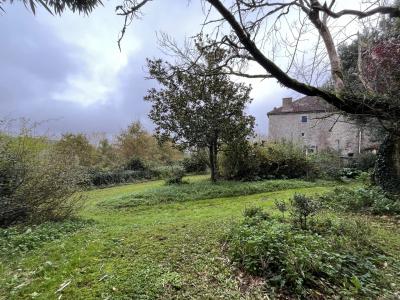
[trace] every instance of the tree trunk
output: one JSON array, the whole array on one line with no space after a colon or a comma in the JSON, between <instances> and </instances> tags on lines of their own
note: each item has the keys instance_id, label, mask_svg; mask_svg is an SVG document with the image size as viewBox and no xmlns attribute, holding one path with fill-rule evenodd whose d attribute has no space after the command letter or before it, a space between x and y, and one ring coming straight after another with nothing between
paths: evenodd
<instances>
[{"instance_id":1,"label":"tree trunk","mask_svg":"<svg viewBox=\"0 0 400 300\"><path fill-rule=\"evenodd\" d=\"M211 181L214 182L216 181L216 174L214 158L214 152L213 145L212 143L209 147L209 159L211 174Z\"/></svg>"},{"instance_id":2,"label":"tree trunk","mask_svg":"<svg viewBox=\"0 0 400 300\"><path fill-rule=\"evenodd\" d=\"M400 193L400 136L389 134L385 139L381 145L378 154L375 169L375 182L380 186L386 191L393 193Z\"/></svg>"},{"instance_id":3,"label":"tree trunk","mask_svg":"<svg viewBox=\"0 0 400 300\"><path fill-rule=\"evenodd\" d=\"M217 146L216 142L212 142L210 146L209 147L209 158L211 174L211 178L212 182L216 182L218 178L218 174L217 155Z\"/></svg>"}]
</instances>

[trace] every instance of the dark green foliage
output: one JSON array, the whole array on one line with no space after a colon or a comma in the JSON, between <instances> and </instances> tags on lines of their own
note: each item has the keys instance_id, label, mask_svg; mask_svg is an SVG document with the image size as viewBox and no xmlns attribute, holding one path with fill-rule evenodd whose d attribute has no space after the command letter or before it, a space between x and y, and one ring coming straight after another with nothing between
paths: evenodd
<instances>
[{"instance_id":1,"label":"dark green foliage","mask_svg":"<svg viewBox=\"0 0 400 300\"><path fill-rule=\"evenodd\" d=\"M295 145L290 143L272 143L265 146L256 148L256 156L260 164L259 167L259 176L262 178L297 178L306 177L312 168L312 167L303 151Z\"/></svg>"},{"instance_id":2,"label":"dark green foliage","mask_svg":"<svg viewBox=\"0 0 400 300\"><path fill-rule=\"evenodd\" d=\"M138 171L144 171L146 168L146 166L142 159L135 157L133 157L127 161L125 165L125 170Z\"/></svg>"},{"instance_id":3,"label":"dark green foliage","mask_svg":"<svg viewBox=\"0 0 400 300\"><path fill-rule=\"evenodd\" d=\"M11 253L14 256L21 255L21 253L29 251L39 247L41 245L46 242L62 238L76 231L86 227L92 224L92 222L80 220L76 219L77 220L69 220L62 222L47 222L36 226L28 227L24 226L20 227L12 227L5 229L0 229L0 256L10 256Z\"/></svg>"},{"instance_id":4,"label":"dark green foliage","mask_svg":"<svg viewBox=\"0 0 400 300\"><path fill-rule=\"evenodd\" d=\"M355 179L360 175L362 171L367 171L374 167L375 161L376 154L368 153L361 154L355 158L350 162L342 161L337 152L329 150L318 152L309 156L310 164L312 164L311 175L315 177L320 178L339 180Z\"/></svg>"},{"instance_id":5,"label":"dark green foliage","mask_svg":"<svg viewBox=\"0 0 400 300\"><path fill-rule=\"evenodd\" d=\"M321 220L308 230L297 229L284 222L270 219L250 223L247 216L241 224L233 226L227 237L227 253L232 262L249 274L262 277L267 280L268 294L289 295L296 299L320 299L322 294L325 298L335 297L344 298L357 297L361 299L386 295L393 295L388 279L385 275L389 271L383 267L387 261L395 262L388 256L370 239L370 230L365 223L346 220Z\"/></svg>"},{"instance_id":6,"label":"dark green foliage","mask_svg":"<svg viewBox=\"0 0 400 300\"><path fill-rule=\"evenodd\" d=\"M380 185L384 189L389 192L394 193L400 194L400 137L392 135L387 135L380 147L377 157L376 166L374 171L375 175L375 179L376 183Z\"/></svg>"},{"instance_id":7,"label":"dark green foliage","mask_svg":"<svg viewBox=\"0 0 400 300\"><path fill-rule=\"evenodd\" d=\"M182 164L185 170L185 172L190 173L203 173L207 171L208 165L208 159L206 151L197 151L193 153L188 157L185 157L182 162Z\"/></svg>"},{"instance_id":8,"label":"dark green foliage","mask_svg":"<svg viewBox=\"0 0 400 300\"><path fill-rule=\"evenodd\" d=\"M225 179L242 180L254 180L259 179L259 167L260 163L256 156L255 146L246 140L236 140L231 142L224 146L220 161L220 166L221 174Z\"/></svg>"},{"instance_id":9,"label":"dark green foliage","mask_svg":"<svg viewBox=\"0 0 400 300\"><path fill-rule=\"evenodd\" d=\"M243 215L245 218L245 222L249 225L253 225L257 224L262 221L264 221L268 219L270 219L270 215L261 208L262 207L252 206L254 207L245 208Z\"/></svg>"},{"instance_id":10,"label":"dark green foliage","mask_svg":"<svg viewBox=\"0 0 400 300\"><path fill-rule=\"evenodd\" d=\"M340 179L341 175L341 171L343 167L343 164L337 152L328 150L326 151L321 151L317 153L310 155L309 158L313 166L313 175L316 177L328 179Z\"/></svg>"},{"instance_id":11,"label":"dark green foliage","mask_svg":"<svg viewBox=\"0 0 400 300\"><path fill-rule=\"evenodd\" d=\"M343 211L360 212L376 214L400 214L400 198L386 193L380 188L376 187L369 187L367 188L360 188L356 189L344 188L336 188L335 190L320 197L321 204L328 208L335 210Z\"/></svg>"},{"instance_id":12,"label":"dark green foliage","mask_svg":"<svg viewBox=\"0 0 400 300\"><path fill-rule=\"evenodd\" d=\"M377 157L377 155L371 152L366 152L358 155L353 163L352 167L353 167L361 171L367 172L373 169L375 165Z\"/></svg>"},{"instance_id":13,"label":"dark green foliage","mask_svg":"<svg viewBox=\"0 0 400 300\"><path fill-rule=\"evenodd\" d=\"M125 183L129 183L146 180L155 179L160 177L160 173L156 170L151 169L143 170L123 170L119 169L110 171L105 171L93 169L89 171L89 180L92 185L97 186L104 186Z\"/></svg>"},{"instance_id":14,"label":"dark green foliage","mask_svg":"<svg viewBox=\"0 0 400 300\"><path fill-rule=\"evenodd\" d=\"M170 173L166 179L165 180L165 181L167 185L176 184L182 184L183 182L183 178L185 174L185 170L181 167L175 167L177 166L173 167L172 166Z\"/></svg>"},{"instance_id":15,"label":"dark green foliage","mask_svg":"<svg viewBox=\"0 0 400 300\"><path fill-rule=\"evenodd\" d=\"M148 60L148 67L151 78L157 80L160 85L159 89L152 88L144 98L153 105L148 117L155 123L157 136L160 140L169 139L187 149L195 147L208 149L210 170L212 181L216 181L218 176L218 166L217 159L221 144L250 135L253 131L254 123L254 117L245 114L246 105L251 102L250 94L251 86L232 81L228 75L214 72L221 60L228 55L223 49L218 47L203 48L200 41L193 50L199 57L193 65L189 68L182 67L181 63L186 59L181 57L182 61L173 65L160 59L154 60Z\"/></svg>"},{"instance_id":16,"label":"dark green foliage","mask_svg":"<svg viewBox=\"0 0 400 300\"><path fill-rule=\"evenodd\" d=\"M291 211L292 219L295 225L300 227L302 229L307 229L308 224L307 221L312 217L319 211L321 207L319 203L315 200L311 198L301 194L295 194L291 201L290 200L291 206Z\"/></svg>"},{"instance_id":17,"label":"dark green foliage","mask_svg":"<svg viewBox=\"0 0 400 300\"><path fill-rule=\"evenodd\" d=\"M350 179L354 179L358 177L361 173L361 171L355 168L343 168L339 170L338 176L341 178L345 177L346 178Z\"/></svg>"},{"instance_id":18,"label":"dark green foliage","mask_svg":"<svg viewBox=\"0 0 400 300\"><path fill-rule=\"evenodd\" d=\"M252 145L246 141L229 144L223 154L221 166L222 174L229 179L235 179L252 180L256 179L303 178L307 177L313 171L313 166L301 149L295 145L290 143L269 143L265 145Z\"/></svg>"}]
</instances>

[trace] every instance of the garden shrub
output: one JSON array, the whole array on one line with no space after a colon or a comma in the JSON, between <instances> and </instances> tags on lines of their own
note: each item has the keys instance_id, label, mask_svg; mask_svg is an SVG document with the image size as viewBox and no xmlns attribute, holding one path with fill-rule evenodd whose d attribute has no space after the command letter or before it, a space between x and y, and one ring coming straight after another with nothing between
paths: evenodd
<instances>
[{"instance_id":1,"label":"garden shrub","mask_svg":"<svg viewBox=\"0 0 400 300\"><path fill-rule=\"evenodd\" d=\"M291 206L291 213L294 224L299 227L303 229L307 229L307 220L315 215L320 209L320 203L315 200L311 198L301 194L295 194L293 198L292 198L290 202Z\"/></svg>"},{"instance_id":2,"label":"garden shrub","mask_svg":"<svg viewBox=\"0 0 400 300\"><path fill-rule=\"evenodd\" d=\"M288 206L286 202L287 201L276 199L274 201L275 208L279 210L282 214L282 218L286 217L285 216L285 212L288 210Z\"/></svg>"},{"instance_id":3,"label":"garden shrub","mask_svg":"<svg viewBox=\"0 0 400 300\"><path fill-rule=\"evenodd\" d=\"M360 298L370 297L374 298L384 295L394 295L387 278L383 276L388 270L383 267L384 263L391 260L383 251L368 238L369 229L362 223L356 224L347 220L322 221L306 230L295 228L288 223L274 219L267 219L263 221L251 222L248 215L243 222L232 227L227 237L227 254L232 262L241 269L251 275L263 277L267 281L270 294L289 295L296 299L320 299L323 294L326 298L335 297L342 299L356 296Z\"/></svg>"},{"instance_id":4,"label":"garden shrub","mask_svg":"<svg viewBox=\"0 0 400 300\"><path fill-rule=\"evenodd\" d=\"M124 167L125 170L139 171L143 171L147 169L146 165L145 164L142 159L135 157L133 157L127 161Z\"/></svg>"},{"instance_id":5,"label":"garden shrub","mask_svg":"<svg viewBox=\"0 0 400 300\"><path fill-rule=\"evenodd\" d=\"M252 180L259 179L259 163L256 157L255 147L246 140L241 141L235 141L224 146L221 152L219 160L220 164L219 169L223 178L231 180Z\"/></svg>"},{"instance_id":6,"label":"garden shrub","mask_svg":"<svg viewBox=\"0 0 400 300\"><path fill-rule=\"evenodd\" d=\"M255 207L249 207L244 210L243 215L248 224L256 224L262 221L266 220L270 218L269 214L267 212L263 211L261 207L253 206Z\"/></svg>"},{"instance_id":7,"label":"garden shrub","mask_svg":"<svg viewBox=\"0 0 400 300\"><path fill-rule=\"evenodd\" d=\"M148 180L158 178L160 177L160 173L155 170L150 169L142 170L123 170L119 169L107 171L93 169L89 171L90 183L95 186L104 186L116 184L137 182L138 181Z\"/></svg>"},{"instance_id":8,"label":"garden shrub","mask_svg":"<svg viewBox=\"0 0 400 300\"><path fill-rule=\"evenodd\" d=\"M374 169L375 164L377 157L377 155L371 152L366 152L358 155L355 160L352 164L352 167L358 169L358 170L366 172L371 170Z\"/></svg>"},{"instance_id":9,"label":"garden shrub","mask_svg":"<svg viewBox=\"0 0 400 300\"><path fill-rule=\"evenodd\" d=\"M330 150L325 150L323 151L319 151L318 153L314 153L308 156L309 160L313 167L314 176L319 178L330 179L338 179L342 176L341 171L343 167L343 164L337 152Z\"/></svg>"},{"instance_id":10,"label":"garden shrub","mask_svg":"<svg viewBox=\"0 0 400 300\"><path fill-rule=\"evenodd\" d=\"M278 179L305 178L314 173L313 169L313 165L302 150L292 143L270 143L263 145L252 145L248 142L229 145L224 151L221 160L221 168L223 177L230 179L242 179L246 180L263 179Z\"/></svg>"},{"instance_id":11,"label":"garden shrub","mask_svg":"<svg viewBox=\"0 0 400 300\"><path fill-rule=\"evenodd\" d=\"M356 212L362 212L376 214L400 214L400 200L399 196L387 194L380 188L371 186L371 187L351 189L352 188L336 188L331 192L325 194L320 197L321 204L326 207L334 210Z\"/></svg>"},{"instance_id":12,"label":"garden shrub","mask_svg":"<svg viewBox=\"0 0 400 300\"><path fill-rule=\"evenodd\" d=\"M203 173L207 171L208 165L208 159L206 151L199 151L193 152L189 157L185 157L182 162L183 167L187 173Z\"/></svg>"},{"instance_id":13,"label":"garden shrub","mask_svg":"<svg viewBox=\"0 0 400 300\"><path fill-rule=\"evenodd\" d=\"M307 177L308 172L311 172L312 166L303 151L295 145L291 143L270 143L264 146L260 146L256 147L256 158L259 163L259 176L262 178L302 178Z\"/></svg>"},{"instance_id":14,"label":"garden shrub","mask_svg":"<svg viewBox=\"0 0 400 300\"><path fill-rule=\"evenodd\" d=\"M184 171L183 167L175 166L173 168L172 166L169 174L166 178L165 181L167 185L176 184L180 184L184 183L183 180L184 174L185 176L185 169Z\"/></svg>"},{"instance_id":15,"label":"garden shrub","mask_svg":"<svg viewBox=\"0 0 400 300\"><path fill-rule=\"evenodd\" d=\"M38 223L50 220L59 220L71 216L79 206L82 196L77 193L86 181L85 172L74 162L73 158L62 155L51 146L46 139L27 136L10 137L2 135L0 139L0 226L8 226L15 223L22 222Z\"/></svg>"},{"instance_id":16,"label":"garden shrub","mask_svg":"<svg viewBox=\"0 0 400 300\"><path fill-rule=\"evenodd\" d=\"M339 177L342 178L344 177L350 179L354 179L358 177L362 172L359 170L355 168L350 168L346 167L341 169L340 170L338 174Z\"/></svg>"}]
</instances>

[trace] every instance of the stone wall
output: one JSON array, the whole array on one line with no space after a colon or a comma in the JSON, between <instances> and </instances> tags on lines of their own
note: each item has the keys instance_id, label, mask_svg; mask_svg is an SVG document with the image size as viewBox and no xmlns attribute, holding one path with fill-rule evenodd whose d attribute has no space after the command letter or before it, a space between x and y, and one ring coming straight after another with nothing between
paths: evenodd
<instances>
[{"instance_id":1,"label":"stone wall","mask_svg":"<svg viewBox=\"0 0 400 300\"><path fill-rule=\"evenodd\" d=\"M341 155L346 156L357 155L359 151L371 146L370 140L364 130L360 130L356 125L352 124L343 117L337 114L317 113L289 113L283 114L269 115L269 127L268 140L281 141L283 140L293 142L302 146L312 152L329 148L338 151ZM302 122L303 117L307 117L307 122Z\"/></svg>"}]
</instances>

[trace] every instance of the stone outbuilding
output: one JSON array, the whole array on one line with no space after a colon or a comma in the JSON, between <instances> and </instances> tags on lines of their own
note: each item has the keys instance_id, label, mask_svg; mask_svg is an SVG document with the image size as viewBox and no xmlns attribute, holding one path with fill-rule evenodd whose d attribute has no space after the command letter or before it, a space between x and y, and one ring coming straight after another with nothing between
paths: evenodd
<instances>
[{"instance_id":1,"label":"stone outbuilding","mask_svg":"<svg viewBox=\"0 0 400 300\"><path fill-rule=\"evenodd\" d=\"M276 107L267 114L269 119L269 125L268 140L293 142L303 147L307 153L316 152L326 149L331 149L337 151L341 156L348 157L352 157L357 155L362 152L374 150L375 146L371 141L368 130L338 112L337 109L319 97L314 97L306 96L294 101L290 98L283 98L282 107Z\"/></svg>"}]
</instances>

